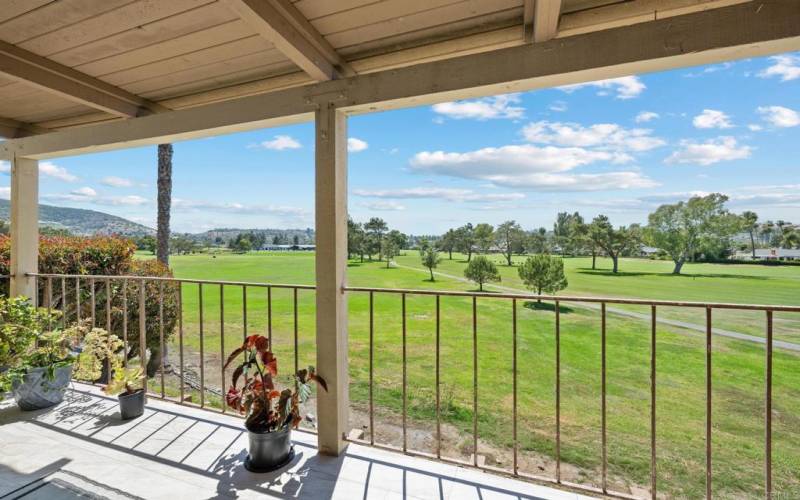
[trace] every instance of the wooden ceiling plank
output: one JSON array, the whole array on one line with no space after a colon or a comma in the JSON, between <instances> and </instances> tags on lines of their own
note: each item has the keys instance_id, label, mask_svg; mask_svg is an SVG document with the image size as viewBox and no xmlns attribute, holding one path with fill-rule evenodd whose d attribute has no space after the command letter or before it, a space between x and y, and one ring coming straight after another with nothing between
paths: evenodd
<instances>
[{"instance_id":1,"label":"wooden ceiling plank","mask_svg":"<svg viewBox=\"0 0 800 500\"><path fill-rule=\"evenodd\" d=\"M533 3L533 17L530 24L526 24L525 35L525 41L538 43L550 40L556 37L561 13L562 4L562 0L527 0L527 3Z\"/></svg>"},{"instance_id":2,"label":"wooden ceiling plank","mask_svg":"<svg viewBox=\"0 0 800 500\"><path fill-rule=\"evenodd\" d=\"M3 40L13 44L19 44L45 34L80 22L130 3L130 0L104 0L100 3L96 0L62 0L51 2L38 9L32 10L2 24Z\"/></svg>"},{"instance_id":3,"label":"wooden ceiling plank","mask_svg":"<svg viewBox=\"0 0 800 500\"><path fill-rule=\"evenodd\" d=\"M14 18L36 9L50 2L52 0L5 0L3 3L3 8L0 12L0 24Z\"/></svg>"},{"instance_id":4,"label":"wooden ceiling plank","mask_svg":"<svg viewBox=\"0 0 800 500\"><path fill-rule=\"evenodd\" d=\"M167 110L162 106L142 99L124 90L47 59L5 42L0 42L0 73L54 93L76 102L120 116L133 117L149 112L157 112Z\"/></svg>"},{"instance_id":5,"label":"wooden ceiling plank","mask_svg":"<svg viewBox=\"0 0 800 500\"><path fill-rule=\"evenodd\" d=\"M334 65L307 37L303 32L296 28L292 21L286 17L276 5L270 0L226 0L227 5L255 30L274 45L300 68L318 81L327 81L340 76Z\"/></svg>"}]
</instances>

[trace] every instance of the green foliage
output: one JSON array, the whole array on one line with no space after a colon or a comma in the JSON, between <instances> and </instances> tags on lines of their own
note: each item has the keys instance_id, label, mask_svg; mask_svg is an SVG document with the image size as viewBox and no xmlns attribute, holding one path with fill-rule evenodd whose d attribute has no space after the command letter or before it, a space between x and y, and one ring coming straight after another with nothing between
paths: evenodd
<instances>
[{"instance_id":1,"label":"green foliage","mask_svg":"<svg viewBox=\"0 0 800 500\"><path fill-rule=\"evenodd\" d=\"M74 363L75 357L71 352L80 342L80 338L70 337L77 332L69 330L53 330L38 332L33 342L22 352L17 355L13 366L0 376L0 387L8 387L10 383L16 380L21 381L30 370L38 368L45 368L45 380L54 380L56 369Z\"/></svg>"},{"instance_id":2,"label":"green foliage","mask_svg":"<svg viewBox=\"0 0 800 500\"><path fill-rule=\"evenodd\" d=\"M725 195L714 193L703 197L698 196L692 197L688 201L662 205L648 217L648 225L645 232L647 241L654 246L666 251L675 263L674 274L679 274L684 263L700 249L705 248L710 252L727 242L728 238L740 230L742 226L741 219L727 211L724 206L728 199Z\"/></svg>"},{"instance_id":3,"label":"green foliage","mask_svg":"<svg viewBox=\"0 0 800 500\"><path fill-rule=\"evenodd\" d=\"M482 292L484 283L491 282L500 282L501 278L497 268L494 263L484 256L477 256L471 260L464 271L464 276L479 285L479 288Z\"/></svg>"},{"instance_id":4,"label":"green foliage","mask_svg":"<svg viewBox=\"0 0 800 500\"><path fill-rule=\"evenodd\" d=\"M126 395L131 394L143 388L144 373L141 367L136 367L122 368L118 367L114 371L113 379L103 389L106 394L111 395Z\"/></svg>"},{"instance_id":5,"label":"green foliage","mask_svg":"<svg viewBox=\"0 0 800 500\"><path fill-rule=\"evenodd\" d=\"M515 250L521 250L523 245L524 233L520 225L514 221L510 220L503 223L498 227L495 236L496 243L501 250L507 261L507 265L512 266L512 257Z\"/></svg>"},{"instance_id":6,"label":"green foliage","mask_svg":"<svg viewBox=\"0 0 800 500\"><path fill-rule=\"evenodd\" d=\"M474 230L475 244L477 247L479 253L484 254L488 253L494 241L494 229L492 225L484 223L476 225Z\"/></svg>"},{"instance_id":7,"label":"green foliage","mask_svg":"<svg viewBox=\"0 0 800 500\"><path fill-rule=\"evenodd\" d=\"M399 252L399 248L397 244L396 240L387 235L381 242L381 246L380 250L381 258L386 261L387 267L388 269L390 267L391 259L397 256Z\"/></svg>"},{"instance_id":8,"label":"green foliage","mask_svg":"<svg viewBox=\"0 0 800 500\"><path fill-rule=\"evenodd\" d=\"M634 224L628 227L622 226L616 229L612 225L606 215L599 215L594 219L589 227L588 232L589 237L594 244L605 252L612 260L614 273L618 273L618 257L628 254L633 253L637 250L641 243L641 231L638 225Z\"/></svg>"},{"instance_id":9,"label":"green foliage","mask_svg":"<svg viewBox=\"0 0 800 500\"><path fill-rule=\"evenodd\" d=\"M123 347L123 340L101 328L89 328L82 325L71 327L83 336L82 350L79 358L78 367L73 376L77 379L93 382L101 378L103 366L107 363L109 373L113 372L119 368L121 364L118 354Z\"/></svg>"},{"instance_id":10,"label":"green foliage","mask_svg":"<svg viewBox=\"0 0 800 500\"><path fill-rule=\"evenodd\" d=\"M455 230L455 248L459 251L467 255L467 260L471 262L472 253L474 250L476 243L475 231L471 223L467 223L466 225L462 226Z\"/></svg>"},{"instance_id":11,"label":"green foliage","mask_svg":"<svg viewBox=\"0 0 800 500\"><path fill-rule=\"evenodd\" d=\"M438 265L441 260L437 251L434 246L429 246L421 251L421 259L422 265L429 269L432 283L435 279L433 271Z\"/></svg>"},{"instance_id":12,"label":"green foliage","mask_svg":"<svg viewBox=\"0 0 800 500\"><path fill-rule=\"evenodd\" d=\"M543 292L553 294L568 287L568 282L564 270L563 259L544 254L528 257L518 270L519 276L525 286L535 291L540 296Z\"/></svg>"},{"instance_id":13,"label":"green foliage","mask_svg":"<svg viewBox=\"0 0 800 500\"><path fill-rule=\"evenodd\" d=\"M246 416L245 424L248 430L255 432L269 432L279 430L289 426L297 427L302 420L298 404L305 402L312 393L308 382L314 380L327 392L327 383L317 375L313 366L299 371L294 376L296 389L277 390L273 381L278 374L278 360L270 350L269 338L259 335L248 336L242 345L230 353L225 364L225 369L237 359L242 360L233 370L231 385L225 397L225 404ZM243 385L239 388L239 381L243 377Z\"/></svg>"}]
</instances>

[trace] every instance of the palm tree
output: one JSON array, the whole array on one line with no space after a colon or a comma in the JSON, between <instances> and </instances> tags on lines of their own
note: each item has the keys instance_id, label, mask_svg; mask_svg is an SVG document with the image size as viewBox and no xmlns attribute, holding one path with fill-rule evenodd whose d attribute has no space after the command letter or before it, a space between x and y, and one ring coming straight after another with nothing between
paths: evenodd
<instances>
[{"instance_id":1,"label":"palm tree","mask_svg":"<svg viewBox=\"0 0 800 500\"><path fill-rule=\"evenodd\" d=\"M745 230L749 233L751 245L752 257L754 259L756 258L755 239L755 234L758 228L758 217L756 213L751 211L746 211L742 213L742 219Z\"/></svg>"},{"instance_id":2,"label":"palm tree","mask_svg":"<svg viewBox=\"0 0 800 500\"><path fill-rule=\"evenodd\" d=\"M172 177L172 163L173 149L172 144L158 144L158 164L157 197L158 210L157 219L157 259L166 265L169 264L170 215L171 205Z\"/></svg>"}]
</instances>

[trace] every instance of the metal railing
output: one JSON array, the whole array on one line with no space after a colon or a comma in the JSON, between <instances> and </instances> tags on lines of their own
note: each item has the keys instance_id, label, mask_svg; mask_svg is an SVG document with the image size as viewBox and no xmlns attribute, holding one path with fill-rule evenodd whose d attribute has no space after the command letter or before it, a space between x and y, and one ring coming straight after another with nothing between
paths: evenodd
<instances>
[{"instance_id":1,"label":"metal railing","mask_svg":"<svg viewBox=\"0 0 800 500\"><path fill-rule=\"evenodd\" d=\"M148 329L152 327L157 331L159 351L158 368L159 388L148 387L145 376L145 388L149 395L184 405L226 413L224 398L228 383L224 366L227 356L225 340L226 313L225 308L226 290L237 287L241 292L242 340L249 335L248 318L253 316L253 310L249 306L250 290L264 290L266 305L264 312L266 329L261 333L267 337L271 349L273 341L273 290L290 290L292 294L293 337L292 342L294 373L299 367L298 291L316 289L313 285L272 284L255 282L221 281L143 276L84 275L31 273L37 280L38 302L41 307L62 312L62 325L85 321L93 327L99 326L123 340L123 362L125 367L134 353L129 352L129 343L135 338L139 346L138 359L143 369L147 365ZM184 306L186 285L196 285L198 321L195 332L199 345L199 380L188 380L186 366L186 335ZM218 392L206 379L208 348L206 340L209 321L204 300L212 287L218 290L219 373ZM165 320L165 309L170 293L175 301L178 359L178 393L173 396L167 394L164 360L165 339L169 334ZM221 400L219 405L210 405L207 399L208 393L217 393ZM129 308L136 308L131 312L139 319L135 331L131 331ZM194 404L186 389L195 389L200 401ZM106 314L103 322L98 316L98 308ZM227 349L232 350L237 346L231 345ZM313 433L313 429L303 429Z\"/></svg>"},{"instance_id":2,"label":"metal railing","mask_svg":"<svg viewBox=\"0 0 800 500\"><path fill-rule=\"evenodd\" d=\"M800 306L788 306L743 304L543 295L371 288L367 287L345 287L345 292L369 294L369 438L354 441L409 454L433 458L462 465L469 465L493 472L564 485L577 489L626 498L634 498L627 494L610 490L608 478L607 379L607 304L619 304L649 306L650 312L650 379L649 383L650 487L651 498L655 499L658 493L657 456L657 410L656 383L657 311L659 307L673 307L696 308L705 311L705 470L707 499L712 496L712 311L716 309L758 311L765 313L765 330L764 485L766 498L772 498L772 451L773 313L778 312L800 312ZM561 427L561 303L591 303L600 305L600 343L601 424L599 431L601 471L601 484L599 488L562 480ZM517 309L518 301L535 301L548 301L554 304L555 380L555 427L553 431L556 464L554 477L527 474L519 470L518 409L518 320ZM511 362L512 368L512 468L508 470L479 464L478 459L478 347L477 304L479 300L511 300L512 344ZM441 297L461 297L471 300L473 389L472 394L472 463L442 456L441 407ZM435 330L434 352L435 362L435 384L436 451L434 455L409 449L407 443L407 342L406 301L409 296L435 296L434 314ZM375 442L374 371L375 316L374 305L376 294L401 295L402 387L402 415L403 439L401 448L380 444Z\"/></svg>"},{"instance_id":3,"label":"metal railing","mask_svg":"<svg viewBox=\"0 0 800 500\"><path fill-rule=\"evenodd\" d=\"M765 320L764 379L764 488L767 499L772 497L772 451L773 315L777 312L800 313L800 306L764 305L522 294L372 288L368 287L343 287L342 293L368 295L368 405L369 435L367 439L350 439L359 443L452 463L471 466L493 472L541 482L554 483L580 490L625 498L635 498L628 494L610 489L608 476L607 327L607 304L648 306L649 310L649 428L650 494L654 500L658 492L657 458L658 454L657 430L656 363L658 309L665 307L694 308L705 312L705 470L706 496L710 499L712 492L712 314L714 310L736 310L762 312ZM219 408L211 408L206 404L205 353L204 335L206 320L203 288L218 287L220 310L220 361L225 361L225 288L236 287L241 288L243 336L248 335L248 290L257 289L266 291L265 317L267 326L264 332L273 346L273 289L287 289L292 291L294 369L298 369L298 292L314 290L316 286L133 276L101 276L50 274L32 274L39 282L44 307L61 309L66 322L70 317L80 321L82 312L86 310L93 325L97 323L97 295L105 294L105 326L110 332L121 331L127 353L128 332L127 295L131 286L136 285L139 317L138 331L141 361L145 359L147 314L147 283L157 283L157 321L162 353L165 339L164 309L166 288L172 287L177 296L180 395L176 398L165 395L163 358L160 362L160 390L149 394L181 404L225 412L224 404ZM601 470L600 487L572 483L562 477L562 330L561 307L562 303L586 303L599 305L600 323L600 427L598 431ZM520 470L519 463L518 302L539 300L553 303L555 370L554 398L555 423L553 433L555 464L554 478L530 474ZM512 444L512 468L507 470L479 463L479 396L478 302L483 301L511 301ZM442 455L441 342L442 297L460 297L471 301L472 413L472 459L469 463ZM413 296L434 296L435 335L432 347L435 359L435 453L428 453L408 447L408 403L407 298ZM399 296L401 305L402 421L402 445L398 447L375 442L375 298L378 294ZM199 404L188 402L184 390L184 287L189 284L197 285L199 351L200 361ZM112 307L121 302L123 322L119 326L112 321ZM225 373L221 370L220 386L224 395L226 386ZM54 295L54 285L61 286Z\"/></svg>"}]
</instances>

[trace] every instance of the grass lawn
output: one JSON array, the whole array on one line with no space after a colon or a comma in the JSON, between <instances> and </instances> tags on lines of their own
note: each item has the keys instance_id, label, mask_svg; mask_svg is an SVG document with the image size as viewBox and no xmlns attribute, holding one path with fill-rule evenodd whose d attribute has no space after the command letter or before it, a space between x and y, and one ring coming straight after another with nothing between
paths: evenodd
<instances>
[{"instance_id":1,"label":"grass lawn","mask_svg":"<svg viewBox=\"0 0 800 500\"><path fill-rule=\"evenodd\" d=\"M562 294L786 304L800 303L800 267L776 267L686 264L684 276L670 276L671 263L642 260L621 261L619 276L609 274L610 263L599 258L597 271L592 271L590 259L566 259L570 287ZM735 497L763 497L763 427L764 359L763 346L715 336L713 360L713 469L715 495ZM659 326L657 347L658 463L659 490L677 497L696 497L704 495L705 356L703 335L668 326ZM649 484L649 323L613 314L608 316L608 468L616 483ZM600 461L600 323L597 311L563 304L561 344L562 460L584 472L581 481L598 484ZM554 455L555 401L554 313L549 309L518 303L518 394L520 450L545 456ZM480 437L493 451L502 467L510 468L512 379L511 301L500 299L478 300L478 420ZM471 300L445 296L441 302L441 384L443 421L463 432L463 453L471 452L473 384ZM313 284L314 254L301 252L174 256L171 262L177 277L238 281ZM776 350L774 360L773 482L775 490L792 498L800 495L800 356ZM433 429L435 345L434 297L407 297L408 406L411 423L419 429ZM401 407L401 305L399 296L375 294L375 398L384 415L397 415ZM240 342L244 332L241 287L224 288L224 318L220 317L220 288L204 285L204 343L207 373L219 377L220 326L223 318L225 351ZM475 286L443 275L431 283L425 273L403 267L386 269L385 263L352 261L349 268L350 285L395 288L470 290ZM353 407L363 409L368 397L368 296L354 292L349 299L351 400ZM292 370L294 320L292 290L273 290L273 342L285 373ZM298 291L298 325L299 365L315 363L314 292ZM199 350L198 286L184 285L185 346L188 352ZM266 290L257 288L247 289L248 333L266 331ZM761 336L762 315L719 315L715 315L715 326ZM775 315L781 338L799 341L798 317ZM659 313L702 325L703 311L669 309ZM461 277L465 263L459 258L442 262L439 271ZM514 267L501 266L504 286L521 287ZM409 252L396 260L401 266L421 267L416 252ZM646 306L631 309L646 313Z\"/></svg>"}]
</instances>

